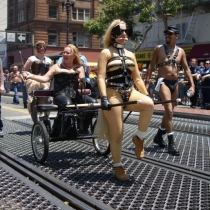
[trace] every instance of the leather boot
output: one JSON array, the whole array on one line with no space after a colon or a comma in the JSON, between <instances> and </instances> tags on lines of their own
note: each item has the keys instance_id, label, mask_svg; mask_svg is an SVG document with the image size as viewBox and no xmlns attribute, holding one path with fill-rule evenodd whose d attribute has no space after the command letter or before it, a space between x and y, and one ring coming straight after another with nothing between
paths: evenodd
<instances>
[{"instance_id":1,"label":"leather boot","mask_svg":"<svg viewBox=\"0 0 210 210\"><path fill-rule=\"evenodd\" d=\"M89 130L93 117L94 117L94 113L92 112L88 113L85 113L83 119L81 119L80 126L80 132L83 134L88 134L86 135L90 134Z\"/></svg>"},{"instance_id":2,"label":"leather boot","mask_svg":"<svg viewBox=\"0 0 210 210\"><path fill-rule=\"evenodd\" d=\"M129 177L126 172L122 166L118 166L120 167L115 167L114 170L114 174L118 180L122 181L126 181L129 180Z\"/></svg>"},{"instance_id":3,"label":"leather boot","mask_svg":"<svg viewBox=\"0 0 210 210\"><path fill-rule=\"evenodd\" d=\"M27 108L27 103L24 103L24 108Z\"/></svg>"},{"instance_id":4,"label":"leather boot","mask_svg":"<svg viewBox=\"0 0 210 210\"><path fill-rule=\"evenodd\" d=\"M136 134L133 138L133 142L135 145L135 155L138 157L136 158L142 159L144 156L144 140L139 139L137 135Z\"/></svg>"},{"instance_id":5,"label":"leather boot","mask_svg":"<svg viewBox=\"0 0 210 210\"><path fill-rule=\"evenodd\" d=\"M179 156L179 151L176 147L174 142L173 135L169 135L168 138L168 153L172 155L173 156Z\"/></svg>"},{"instance_id":6,"label":"leather boot","mask_svg":"<svg viewBox=\"0 0 210 210\"><path fill-rule=\"evenodd\" d=\"M167 131L158 129L158 131L154 138L153 142L157 144L158 144L159 147L163 148L167 146L167 145L164 141L162 135L166 134L166 132Z\"/></svg>"}]
</instances>

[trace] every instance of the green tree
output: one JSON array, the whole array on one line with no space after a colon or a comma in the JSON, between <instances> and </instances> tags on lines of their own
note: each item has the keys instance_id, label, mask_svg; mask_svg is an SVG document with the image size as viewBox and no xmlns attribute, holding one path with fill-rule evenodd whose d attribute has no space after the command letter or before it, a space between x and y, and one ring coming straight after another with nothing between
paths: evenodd
<instances>
[{"instance_id":1,"label":"green tree","mask_svg":"<svg viewBox=\"0 0 210 210\"><path fill-rule=\"evenodd\" d=\"M194 6L194 4L185 0L101 0L101 3L105 6L97 9L98 17L85 22L84 25L87 28L90 35L97 35L99 39L102 37L109 24L115 19L122 19L127 23L127 27L135 27L139 23L146 23L149 25L143 35L140 31L135 31L131 39L135 51L139 49L146 38L147 34L152 27L155 20L159 17L163 19L164 27L167 28L167 21L169 16L174 16L183 6L187 7Z\"/></svg>"}]
</instances>

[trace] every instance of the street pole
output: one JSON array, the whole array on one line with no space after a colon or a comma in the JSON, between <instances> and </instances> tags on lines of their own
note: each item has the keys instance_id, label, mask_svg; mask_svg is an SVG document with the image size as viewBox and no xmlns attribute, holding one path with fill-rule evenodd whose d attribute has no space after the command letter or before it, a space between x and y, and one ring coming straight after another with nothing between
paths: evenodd
<instances>
[{"instance_id":1,"label":"street pole","mask_svg":"<svg viewBox=\"0 0 210 210\"><path fill-rule=\"evenodd\" d=\"M71 5L73 9L75 1L75 0L67 0L66 3L62 2L62 12L64 9L64 5L66 8L66 13L67 17L66 24L66 44L68 44L69 40L69 19L70 9Z\"/></svg>"}]
</instances>

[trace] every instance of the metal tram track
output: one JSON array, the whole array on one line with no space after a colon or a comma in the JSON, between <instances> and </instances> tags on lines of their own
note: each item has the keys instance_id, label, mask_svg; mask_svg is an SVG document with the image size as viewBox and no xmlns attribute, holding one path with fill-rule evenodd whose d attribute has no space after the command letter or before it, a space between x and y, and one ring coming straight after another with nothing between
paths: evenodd
<instances>
[{"instance_id":1,"label":"metal tram track","mask_svg":"<svg viewBox=\"0 0 210 210\"><path fill-rule=\"evenodd\" d=\"M202 170L197 169L187 166L185 166L171 162L160 159L156 159L148 156L145 156L144 158L139 161L143 161L141 162L152 165L158 167L168 170L169 170L186 175L190 176L190 177L202 180L207 182L210 183L210 173ZM129 158L134 160L138 160L135 155L131 152L124 150L122 150L122 154L125 158ZM81 143L87 144L85 145L91 146L91 143L88 141L84 141Z\"/></svg>"},{"instance_id":2,"label":"metal tram track","mask_svg":"<svg viewBox=\"0 0 210 210\"><path fill-rule=\"evenodd\" d=\"M4 150L0 149L0 160L11 167L15 170L27 177L32 181L40 186L58 198L62 201L66 203L71 207L77 209L111 209L111 207L84 193L69 185L45 172L28 162ZM210 184L210 173L205 171L175 163L161 159L156 159L149 156L145 156L140 162L166 170L171 171L178 174L184 175L192 179L203 181L208 184ZM123 149L122 153L123 157L129 160L135 161L138 160L134 154L134 153ZM13 123L21 125L29 128L33 126L29 123L16 120L11 120ZM93 147L93 143L88 140L84 140L79 143ZM204 135L197 132L187 132L196 135ZM125 122L129 124L135 124L130 122L129 122Z\"/></svg>"},{"instance_id":3,"label":"metal tram track","mask_svg":"<svg viewBox=\"0 0 210 210\"><path fill-rule=\"evenodd\" d=\"M78 190L71 186L67 185L61 181L52 176L49 175L37 168L18 157L2 149L0 149L0 160L7 165L40 186L41 187L52 194L59 199L67 204L67 206L74 208L72 209L85 210L92 210L96 209L107 210L113 209L111 207L106 205L101 202L82 192Z\"/></svg>"},{"instance_id":4,"label":"metal tram track","mask_svg":"<svg viewBox=\"0 0 210 210\"><path fill-rule=\"evenodd\" d=\"M195 178L204 180L210 183L210 173L202 170L197 169L192 167L186 166L168 161L161 159L159 159L153 158L149 156L145 156L141 161L152 165L161 167L162 168L175 171L183 174L187 174L190 176ZM124 155L124 157L133 159L137 159L135 155L131 152L124 150L122 150L122 155ZM32 126L28 123L26 123L16 120L11 120L14 122L18 124L20 124L27 127L31 127ZM93 147L93 142L92 144L89 140L85 140L80 143ZM204 136L209 136L206 134L200 134L196 132L193 132L185 131L189 134L199 135ZM132 124L134 123L127 122L125 123ZM149 126L152 127L156 127L154 126ZM176 131L181 131L179 130L178 130ZM186 132L184 131L183 131L181 132Z\"/></svg>"},{"instance_id":5,"label":"metal tram track","mask_svg":"<svg viewBox=\"0 0 210 210\"><path fill-rule=\"evenodd\" d=\"M209 137L209 133L206 133L194 132L190 130L189 129L185 130L181 128L180 129L175 127L174 125L173 130L174 131L175 131L189 134L202 136ZM128 120L125 114L124 116L126 117L126 122L127 124L131 124L133 125L137 124L137 120L134 118L138 115L130 113L132 114L129 115L129 116ZM193 125L206 126L205 119L204 122L201 122L197 123L194 121L192 122L192 119L189 119L189 120L184 117L181 119L185 119L184 123L190 123L188 124L193 123ZM150 123L149 127L151 128L155 128L159 127L156 125L152 125L156 123ZM179 123L180 121L180 119L173 119L173 123L176 124L174 123ZM158 115L154 115L153 118L153 119L157 120L159 119Z\"/></svg>"}]
</instances>

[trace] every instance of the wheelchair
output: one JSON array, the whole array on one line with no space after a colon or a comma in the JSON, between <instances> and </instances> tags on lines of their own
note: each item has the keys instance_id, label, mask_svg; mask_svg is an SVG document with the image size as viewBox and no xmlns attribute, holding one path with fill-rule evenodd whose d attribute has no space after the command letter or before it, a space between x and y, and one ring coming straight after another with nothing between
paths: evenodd
<instances>
[{"instance_id":1,"label":"wheelchair","mask_svg":"<svg viewBox=\"0 0 210 210\"><path fill-rule=\"evenodd\" d=\"M94 147L97 153L101 155L106 156L110 154L110 145L108 141L104 140L99 140L94 133L95 128L97 121L98 113L98 109L101 108L99 103L67 103L61 97L63 93L56 90L58 88L54 85L54 90L37 90L33 91L32 113L31 115L34 123L32 128L31 139L31 143L34 157L37 162L42 163L46 161L49 151L49 143L51 142L71 140L92 139ZM42 97L44 102L48 100L49 97L56 98L55 92L58 92L57 96L65 103L58 104L55 99L55 103L47 104L40 104L38 99ZM91 93L90 89L76 89L75 94L80 96L84 98ZM81 124L89 115L90 117L88 125L86 132L81 132ZM124 102L116 104L111 104L111 107L118 106L123 106L131 104L142 103L138 100L136 101ZM57 112L56 117L49 118L49 112ZM64 90L65 94L71 93L71 88L67 90L63 87L62 91ZM127 118L128 118L132 111L131 110L123 120L125 122ZM58 80L55 84L62 84L65 88L65 84ZM44 114L40 117L38 117L38 113ZM65 75L65 79L68 83L67 75ZM55 121L51 127L51 120ZM72 78L69 84L68 85L72 83ZM75 79L75 83L77 82ZM75 90L75 86L73 89Z\"/></svg>"},{"instance_id":2,"label":"wheelchair","mask_svg":"<svg viewBox=\"0 0 210 210\"><path fill-rule=\"evenodd\" d=\"M71 140L90 139L93 141L94 148L98 154L105 156L110 153L110 146L108 141L99 141L94 133L95 126L97 121L98 111L97 105L99 106L99 104L91 104L86 103L78 104L63 105L49 104L40 104L38 99L40 97L44 98L49 97L54 97L54 90L34 90L33 93L32 112L31 116L34 123L32 128L31 139L32 148L34 157L37 162L41 163L45 162L48 156L49 152L49 143L51 142ZM89 123L87 128L85 132L82 132L80 126L86 117L90 116ZM81 89L77 91L79 95L83 95L84 96L90 94L90 90L86 89ZM57 112L56 117L49 118L49 112ZM38 117L38 113L43 113L43 116ZM54 120L52 127L51 125L51 121Z\"/></svg>"}]
</instances>

